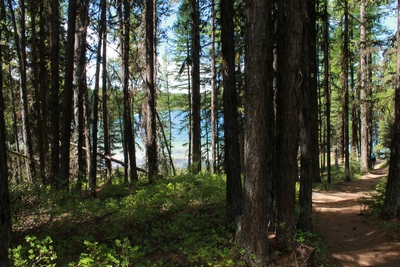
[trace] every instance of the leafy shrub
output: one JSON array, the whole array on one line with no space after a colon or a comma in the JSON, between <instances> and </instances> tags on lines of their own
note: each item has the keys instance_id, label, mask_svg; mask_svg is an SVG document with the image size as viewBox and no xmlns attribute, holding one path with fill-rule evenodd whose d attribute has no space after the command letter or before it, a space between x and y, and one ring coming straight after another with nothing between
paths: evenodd
<instances>
[{"instance_id":1,"label":"leafy shrub","mask_svg":"<svg viewBox=\"0 0 400 267\"><path fill-rule=\"evenodd\" d=\"M240 266L245 264L238 260L232 244L234 237L234 227L227 222L225 207L225 176L202 173L197 175L184 173L177 176L159 179L154 184L137 183L128 187L120 185L105 185L97 198L89 198L85 195L43 188L28 192L40 192L40 197L36 196L31 197L47 200L42 202L37 214L44 212L51 212L51 218L40 225L41 235L50 236L47 242L52 239L54 243L45 243L43 250L50 254L40 254L40 250L33 250L29 253L30 245L19 244L13 255L19 266L33 266L33 260L29 259L29 255L48 255L49 263L45 263L44 256L40 259L44 266L149 266L220 266ZM17 229L14 235L16 242L30 229ZM18 220L22 220L23 216L18 216ZM41 266L39 262L36 266Z\"/></svg>"},{"instance_id":2,"label":"leafy shrub","mask_svg":"<svg viewBox=\"0 0 400 267\"><path fill-rule=\"evenodd\" d=\"M48 236L41 240L38 239L34 236L26 236L26 241L29 245L19 245L15 248L11 250L11 254L13 259L14 265L15 267L21 266L25 267L30 266L39 266L54 267L56 266L55 261L57 258L57 256L52 245L52 239Z\"/></svg>"},{"instance_id":3,"label":"leafy shrub","mask_svg":"<svg viewBox=\"0 0 400 267\"><path fill-rule=\"evenodd\" d=\"M364 212L364 211L372 217L372 218L377 219L381 216L380 215L384 202L387 179L386 177L381 179L380 179L378 183L375 185L374 190L371 194L371 198L361 198L358 200L363 209L362 212Z\"/></svg>"},{"instance_id":4,"label":"leafy shrub","mask_svg":"<svg viewBox=\"0 0 400 267\"><path fill-rule=\"evenodd\" d=\"M120 198L128 196L130 194L130 190L129 189L126 185L122 184L107 184L109 185L105 185L98 193L98 195L97 197L101 199L107 199L111 198L120 199Z\"/></svg>"},{"instance_id":5,"label":"leafy shrub","mask_svg":"<svg viewBox=\"0 0 400 267\"><path fill-rule=\"evenodd\" d=\"M148 266L149 262L141 263L136 260L139 259L145 254L139 251L139 246L132 247L130 242L128 238L124 238L123 240L115 240L115 246L110 248L105 244L100 244L97 242L84 241L88 252L82 253L79 260L78 264L70 263L69 266L88 267L96 266L101 267L111 267L138 266Z\"/></svg>"},{"instance_id":6,"label":"leafy shrub","mask_svg":"<svg viewBox=\"0 0 400 267\"><path fill-rule=\"evenodd\" d=\"M304 232L300 230L297 230L296 237L296 241L300 243L309 243L313 245L314 248L315 246L316 252L315 257L313 262L314 266L327 266L327 259L328 245L320 235L314 233L308 232Z\"/></svg>"}]
</instances>

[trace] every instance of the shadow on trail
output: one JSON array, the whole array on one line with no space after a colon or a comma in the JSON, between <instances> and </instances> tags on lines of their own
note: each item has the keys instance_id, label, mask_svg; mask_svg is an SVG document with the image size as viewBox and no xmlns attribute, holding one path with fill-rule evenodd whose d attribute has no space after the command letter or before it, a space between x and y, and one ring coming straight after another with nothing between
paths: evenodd
<instances>
[{"instance_id":1,"label":"shadow on trail","mask_svg":"<svg viewBox=\"0 0 400 267\"><path fill-rule=\"evenodd\" d=\"M328 256L331 266L341 267L342 266L350 267L369 266L400 266L400 243L391 242L385 234L379 229L372 219L362 213L364 207L357 201L361 198L370 198L372 190L377 182L383 177L387 176L387 169L376 169L370 171L359 179L353 180L349 182L343 182L336 184L332 190L313 192L314 228L315 232L322 234L328 244Z\"/></svg>"}]
</instances>

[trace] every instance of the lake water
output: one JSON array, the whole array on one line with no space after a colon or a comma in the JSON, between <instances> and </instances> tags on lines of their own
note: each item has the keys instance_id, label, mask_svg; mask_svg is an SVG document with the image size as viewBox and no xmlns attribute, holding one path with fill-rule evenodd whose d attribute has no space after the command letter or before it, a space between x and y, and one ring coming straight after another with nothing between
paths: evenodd
<instances>
[{"instance_id":1,"label":"lake water","mask_svg":"<svg viewBox=\"0 0 400 267\"><path fill-rule=\"evenodd\" d=\"M172 141L172 147L171 152L175 168L178 169L183 169L187 168L188 158L189 127L186 119L184 118L188 116L188 112L176 111L171 111L172 125L171 137ZM145 148L143 143L140 137L136 135L135 140L137 144L136 149L136 158L138 167L144 167L146 160ZM115 158L123 161L123 154L122 150L116 153ZM165 125L166 137L169 141L168 125ZM202 133L203 138L202 143L206 142L205 132ZM202 129L206 128L204 124L206 120L202 120ZM160 117L168 115L166 114L160 114ZM211 136L208 137L209 142L211 142ZM165 148L165 150L166 156L168 152Z\"/></svg>"}]
</instances>

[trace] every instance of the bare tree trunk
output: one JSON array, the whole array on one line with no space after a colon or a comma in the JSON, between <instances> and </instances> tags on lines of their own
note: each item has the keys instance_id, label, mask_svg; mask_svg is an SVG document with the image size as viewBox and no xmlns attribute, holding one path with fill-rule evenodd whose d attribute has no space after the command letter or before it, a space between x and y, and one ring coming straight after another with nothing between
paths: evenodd
<instances>
[{"instance_id":1,"label":"bare tree trunk","mask_svg":"<svg viewBox=\"0 0 400 267\"><path fill-rule=\"evenodd\" d=\"M0 36L0 267L7 267L12 266L12 262L9 258L9 251L11 243L11 232L12 224L11 217L10 204L8 180L8 174L6 138L6 129L4 113L5 108L3 94L3 85L2 68L3 64L2 55L2 49L5 44L3 41L3 37L1 33L4 29L1 29ZM0 21L5 21L5 8L4 1L1 1L0 12Z\"/></svg>"},{"instance_id":2,"label":"bare tree trunk","mask_svg":"<svg viewBox=\"0 0 400 267\"><path fill-rule=\"evenodd\" d=\"M361 100L361 172L365 172L368 171L369 154L368 151L368 138L369 134L368 123L368 118L369 106L370 104L368 100L369 94L368 96L367 73L367 62L366 39L366 0L361 0L360 9L360 78Z\"/></svg>"},{"instance_id":3,"label":"bare tree trunk","mask_svg":"<svg viewBox=\"0 0 400 267\"><path fill-rule=\"evenodd\" d=\"M190 168L192 164L192 158L193 144L193 140L192 138L193 134L192 127L193 123L192 118L192 97L191 78L190 69L190 65L188 62L187 66L188 66L187 72L188 80L188 100L189 120L189 126L188 137L189 141L188 148L188 168ZM189 48L187 48L188 54L189 52ZM189 54L188 57L189 59Z\"/></svg>"},{"instance_id":4,"label":"bare tree trunk","mask_svg":"<svg viewBox=\"0 0 400 267\"><path fill-rule=\"evenodd\" d=\"M95 85L93 95L93 110L92 133L92 142L91 165L89 177L89 187L90 193L92 197L96 197L97 177L97 157L98 135L98 106L99 98L100 76L101 54L103 33L105 29L105 18L106 14L104 12L104 7L101 13L100 25L99 30L99 37L97 49L97 58L95 74ZM102 4L104 4L104 0L102 0Z\"/></svg>"},{"instance_id":5,"label":"bare tree trunk","mask_svg":"<svg viewBox=\"0 0 400 267\"><path fill-rule=\"evenodd\" d=\"M323 42L324 47L323 51L324 55L324 84L325 98L326 104L325 102L326 124L326 140L327 162L327 182L331 184L331 129L330 114L331 116L330 107L331 103L330 98L330 61L329 38L329 27L328 4L328 0L324 0L324 24L323 28L324 32L324 44Z\"/></svg>"},{"instance_id":6,"label":"bare tree trunk","mask_svg":"<svg viewBox=\"0 0 400 267\"><path fill-rule=\"evenodd\" d=\"M272 40L271 18L271 0L245 1L246 7L246 24L245 39L246 43L245 66L245 82L246 86L245 103L246 116L245 125L245 165L244 172L245 178L243 208L243 214L238 224L235 243L245 251L244 257L250 266L266 266L269 260L268 237L268 225L269 219L267 215L270 208L267 194L269 185L273 175L273 156L270 152L275 145L273 128L274 122L272 76Z\"/></svg>"},{"instance_id":7,"label":"bare tree trunk","mask_svg":"<svg viewBox=\"0 0 400 267\"><path fill-rule=\"evenodd\" d=\"M295 0L288 0L286 1L277 3L278 7L277 20L278 35L277 54L276 114L276 178L277 190L276 194L277 200L277 224L276 237L278 245L283 250L290 249L293 243L295 231L295 184L298 179L298 162L297 158L298 148L299 119L298 112L298 93L306 78L302 72L301 67L301 60L303 28L303 1Z\"/></svg>"},{"instance_id":8,"label":"bare tree trunk","mask_svg":"<svg viewBox=\"0 0 400 267\"><path fill-rule=\"evenodd\" d=\"M48 106L47 100L49 92L49 73L48 69L49 59L46 55L46 51L49 51L51 48L47 41L50 39L48 30L45 29L49 22L48 20L50 16L48 13L51 11L47 8L45 8L44 1L40 1L39 8L40 13L39 28L40 33L39 46L39 77L38 81L39 87L39 94L41 114L41 120L38 127L42 128L42 133L44 156L44 162L43 162L46 173L42 173L45 185L50 183L48 175L49 169L48 162L51 162L49 147L51 141L49 140L50 134L48 120L49 115Z\"/></svg>"},{"instance_id":9,"label":"bare tree trunk","mask_svg":"<svg viewBox=\"0 0 400 267\"><path fill-rule=\"evenodd\" d=\"M104 30L102 40L103 38L103 45L102 68L102 109L103 121L104 143L104 155L111 155L110 143L109 128L109 124L108 101L107 78L107 32ZM106 177L109 182L112 174L112 165L111 160L107 159L105 160L106 170ZM102 10L106 15L107 8L106 4L107 0L102 0L105 2L102 6ZM103 22L106 23L106 21Z\"/></svg>"},{"instance_id":10,"label":"bare tree trunk","mask_svg":"<svg viewBox=\"0 0 400 267\"><path fill-rule=\"evenodd\" d=\"M19 9L21 13L19 22L20 26L20 34L18 34L18 30L14 12L12 8L12 4L11 0L9 0L9 6L11 10L11 14L17 51L20 76L20 92L21 110L22 132L23 139L25 144L24 146L25 154L29 154L29 160L27 166L27 177L28 181L33 182L36 177L36 170L33 151L31 133L29 119L28 106L26 64L26 56L25 17L25 3L21 0L19 4L20 8Z\"/></svg>"},{"instance_id":11,"label":"bare tree trunk","mask_svg":"<svg viewBox=\"0 0 400 267\"><path fill-rule=\"evenodd\" d=\"M234 25L233 22L234 9L232 0L221 0L220 4L221 20L222 60L223 90L224 115L225 159L225 170L227 182L226 187L227 215L229 220L233 220L242 213L242 189L241 174L240 153L239 130L237 107L237 93L236 88L235 65Z\"/></svg>"},{"instance_id":12,"label":"bare tree trunk","mask_svg":"<svg viewBox=\"0 0 400 267\"><path fill-rule=\"evenodd\" d=\"M51 142L51 182L53 186L58 186L58 181L60 173L60 165L59 167L60 160L59 155L60 149L59 145L60 137L59 133L60 125L59 102L59 90L60 86L59 81L60 81L59 72L60 43L60 38L59 33L60 29L59 6L59 0L51 0L51 69L51 114L51 133L52 137Z\"/></svg>"},{"instance_id":13,"label":"bare tree trunk","mask_svg":"<svg viewBox=\"0 0 400 267\"><path fill-rule=\"evenodd\" d=\"M342 86L344 90L343 111L343 146L345 165L345 174L344 181L351 181L350 172L350 164L349 141L349 93L348 72L349 44L348 45L349 33L348 29L349 25L349 20L348 1L346 0L344 2L344 21L343 46L342 69L342 76L341 78L342 82Z\"/></svg>"},{"instance_id":14,"label":"bare tree trunk","mask_svg":"<svg viewBox=\"0 0 400 267\"><path fill-rule=\"evenodd\" d=\"M61 189L68 190L69 188L70 155L70 146L71 128L72 116L73 86L74 58L74 51L75 33L77 6L76 0L70 0L68 8L68 19L67 42L66 51L65 74L65 79L63 95L63 106L61 140L61 151L60 174L58 186Z\"/></svg>"},{"instance_id":15,"label":"bare tree trunk","mask_svg":"<svg viewBox=\"0 0 400 267\"><path fill-rule=\"evenodd\" d=\"M154 8L155 10L154 0L146 0L146 45L146 89L147 97L146 110L147 108L146 117L146 146L149 183L153 182L158 173L157 129L156 128L156 98L155 75L155 15Z\"/></svg>"},{"instance_id":16,"label":"bare tree trunk","mask_svg":"<svg viewBox=\"0 0 400 267\"><path fill-rule=\"evenodd\" d=\"M11 107L12 113L12 117L13 125L12 132L15 145L15 150L19 153L21 152L19 140L18 120L16 106L17 100L16 102L16 97L14 91L14 87L13 89L10 85L9 91L10 101L12 103ZM15 162L16 170L12 178L15 177L16 179L16 183L19 184L21 180L22 172L21 163L19 158L16 158ZM8 76L12 78L11 70L11 66L9 66L8 71Z\"/></svg>"},{"instance_id":17,"label":"bare tree trunk","mask_svg":"<svg viewBox=\"0 0 400 267\"><path fill-rule=\"evenodd\" d=\"M75 107L75 137L78 141L78 158L77 160L78 170L76 182L76 189L81 191L82 183L87 172L86 168L87 166L83 149L82 148L85 144L85 138L84 134L85 130L85 116L84 96L87 89L86 78L86 40L88 21L89 0L78 0L78 13L75 37L76 46L75 53L76 51L75 58L76 58L75 65L75 76L74 78L76 86L74 91Z\"/></svg>"},{"instance_id":18,"label":"bare tree trunk","mask_svg":"<svg viewBox=\"0 0 400 267\"><path fill-rule=\"evenodd\" d=\"M315 26L316 22L316 4L314 0L309 1L303 1L303 9L306 13L304 25L303 41L302 62L303 83L301 87L300 106L300 180L299 205L299 213L297 221L297 228L304 231L312 232L313 228L312 219L312 186L313 182L321 182L319 166L318 124L318 101L317 76L317 59L316 42L317 38Z\"/></svg>"},{"instance_id":19,"label":"bare tree trunk","mask_svg":"<svg viewBox=\"0 0 400 267\"><path fill-rule=\"evenodd\" d=\"M39 80L40 80L39 75L38 52L39 49L36 29L37 21L38 5L35 3L30 5L31 23L32 45L32 49L31 53L32 55L32 59L31 63L33 74L32 82L34 90L34 106L36 114L36 133L38 141L39 164L40 168L40 176L42 184L46 184L45 164L44 145L44 136L43 132L44 128L42 122L42 118L41 101L45 101L45 99L41 100L40 98L41 94L40 95Z\"/></svg>"},{"instance_id":20,"label":"bare tree trunk","mask_svg":"<svg viewBox=\"0 0 400 267\"><path fill-rule=\"evenodd\" d=\"M122 54L122 76L123 92L124 112L123 116L124 126L124 145L126 152L127 157L125 158L126 162L125 171L125 180L127 181L129 177L130 182L135 182L138 178L136 169L135 146L134 136L132 123L131 112L131 98L129 90L129 62L130 28L130 10L131 12L130 3L128 0L124 0L123 3L124 8L123 13L123 25L122 40L123 38L122 49L123 53Z\"/></svg>"},{"instance_id":21,"label":"bare tree trunk","mask_svg":"<svg viewBox=\"0 0 400 267\"><path fill-rule=\"evenodd\" d=\"M86 142L84 133L86 128L85 111L85 104L84 97L87 90L86 73L86 48L87 44L86 40L87 34L87 29L89 22L88 14L89 6L89 1L85 0L78 0L77 6L78 12L75 38L76 46L76 57L75 80L76 87L75 91L77 95L77 102L75 105L77 108L77 117L75 120L76 138L78 139L78 152L77 150L78 158L78 169L76 187L80 191L83 182L87 176L87 163L84 152L82 148Z\"/></svg>"},{"instance_id":22,"label":"bare tree trunk","mask_svg":"<svg viewBox=\"0 0 400 267\"><path fill-rule=\"evenodd\" d=\"M192 127L192 145L193 149L192 153L193 163L194 166L193 171L197 172L201 171L201 126L200 106L201 104L200 85L200 19L200 13L198 4L198 0L190 0L191 5L192 27L192 43L191 48L192 70L191 74L192 82L192 105L191 109Z\"/></svg>"},{"instance_id":23,"label":"bare tree trunk","mask_svg":"<svg viewBox=\"0 0 400 267\"><path fill-rule=\"evenodd\" d=\"M218 117L218 89L216 85L216 71L215 48L215 0L211 0L211 133L211 155L212 153L211 160L211 173L213 174L217 173L217 151L218 133L217 129Z\"/></svg>"}]
</instances>

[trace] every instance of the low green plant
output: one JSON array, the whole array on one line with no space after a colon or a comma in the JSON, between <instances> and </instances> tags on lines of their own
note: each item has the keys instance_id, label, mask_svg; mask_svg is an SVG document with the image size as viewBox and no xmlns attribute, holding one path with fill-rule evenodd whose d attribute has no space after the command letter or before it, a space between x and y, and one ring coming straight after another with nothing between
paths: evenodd
<instances>
[{"instance_id":1,"label":"low green plant","mask_svg":"<svg viewBox=\"0 0 400 267\"><path fill-rule=\"evenodd\" d=\"M34 236L26 236L25 241L26 239L27 245L19 245L15 248L11 250L11 253L14 264L15 267L21 266L25 267L30 266L39 266L54 267L56 266L55 261L57 259L57 255L53 247L52 243L52 239L48 236L41 240Z\"/></svg>"},{"instance_id":2,"label":"low green plant","mask_svg":"<svg viewBox=\"0 0 400 267\"><path fill-rule=\"evenodd\" d=\"M314 190L315 189L322 191L328 191L332 189L333 189L333 187L332 183L328 183L327 181L323 181L323 182L315 184L314 186Z\"/></svg>"},{"instance_id":3,"label":"low green plant","mask_svg":"<svg viewBox=\"0 0 400 267\"><path fill-rule=\"evenodd\" d=\"M130 194L130 190L126 185L122 184L107 184L98 192L97 197L101 199L110 199L108 198L120 199Z\"/></svg>"},{"instance_id":4,"label":"low green plant","mask_svg":"<svg viewBox=\"0 0 400 267\"><path fill-rule=\"evenodd\" d=\"M369 195L372 197L367 198L363 197L358 200L361 206L361 212L364 212L369 215L374 219L379 219L380 215L384 202L387 179L385 176L384 178L380 179L378 183L375 186L373 192Z\"/></svg>"},{"instance_id":5,"label":"low green plant","mask_svg":"<svg viewBox=\"0 0 400 267\"><path fill-rule=\"evenodd\" d=\"M145 253L138 251L140 250L139 246L132 246L128 238L124 238L123 240L115 240L115 246L110 248L105 244L100 244L97 242L84 241L87 248L87 252L81 253L78 264L70 263L69 266L90 267L94 266L103 267L115 267L142 266L147 266L148 262L144 265L142 263L138 263L136 260L142 257Z\"/></svg>"},{"instance_id":6,"label":"low green plant","mask_svg":"<svg viewBox=\"0 0 400 267\"><path fill-rule=\"evenodd\" d=\"M41 224L41 233L34 236L48 236L54 243L48 243L42 250L51 252L51 262L44 264L45 260L41 258L42 266L72 266L76 267L95 266L165 266L168 262L168 266L244 266L232 243L234 239L234 227L227 222L225 206L225 191L226 181L224 175L212 175L208 173L191 174L183 173L176 176L159 179L152 184L145 183L141 181L129 186L105 184L98 198L91 198L86 195L43 188L28 191L28 194L40 192L40 196L27 196L22 199L49 199L39 202L40 206L32 206L38 215L49 211L52 217ZM18 243L31 228L18 228L14 233L14 246L22 246L15 249L14 258L19 266L33 266L33 258L29 260L29 255L39 255L34 249L29 253L29 245ZM13 226L23 219L23 215L18 214ZM29 212L29 208L23 207ZM41 266L39 262L36 266Z\"/></svg>"},{"instance_id":7,"label":"low green plant","mask_svg":"<svg viewBox=\"0 0 400 267\"><path fill-rule=\"evenodd\" d=\"M400 226L398 222L384 222L383 224L383 228L385 232L386 233L387 233L390 238L396 242L399 242L400 240Z\"/></svg>"},{"instance_id":8,"label":"low green plant","mask_svg":"<svg viewBox=\"0 0 400 267\"><path fill-rule=\"evenodd\" d=\"M377 222L380 228L389 236L395 241L400 241L400 226L397 222L383 221L379 220L384 203L386 186L387 181L387 177L385 177L380 179L378 183L376 184L372 193L371 192L371 197L367 198L364 197L358 200L362 208L362 212L364 212Z\"/></svg>"},{"instance_id":9,"label":"low green plant","mask_svg":"<svg viewBox=\"0 0 400 267\"><path fill-rule=\"evenodd\" d=\"M314 233L301 231L302 230L297 230L296 235L296 241L300 243L307 243L312 244L314 248L315 247L316 251L315 258L314 256L313 266L327 266L327 259L328 245L320 235Z\"/></svg>"}]
</instances>

